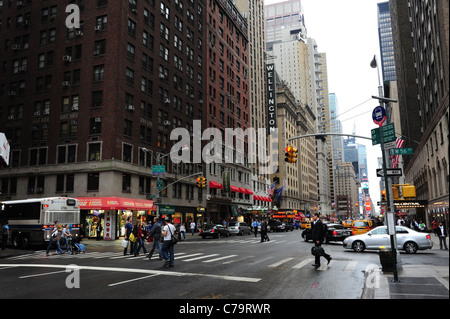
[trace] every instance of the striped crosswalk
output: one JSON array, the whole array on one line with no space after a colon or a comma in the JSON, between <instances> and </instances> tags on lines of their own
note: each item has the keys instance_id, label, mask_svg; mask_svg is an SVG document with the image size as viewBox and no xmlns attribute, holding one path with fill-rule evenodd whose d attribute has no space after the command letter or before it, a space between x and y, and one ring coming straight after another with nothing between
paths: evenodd
<instances>
[{"instance_id":1,"label":"striped crosswalk","mask_svg":"<svg viewBox=\"0 0 450 319\"><path fill-rule=\"evenodd\" d=\"M240 256L235 254L215 253L191 252L175 252L175 261L179 261L183 264L188 263L218 264L227 265L244 260L251 260L253 264L257 264L270 269L292 269L296 270L308 268L314 263L314 258L307 257L302 259L297 256L290 256L277 260L269 256ZM144 255L136 257L133 255L123 255L123 252L88 252L84 254L78 254L74 255L66 254L61 255L53 254L46 256L42 251L23 255L10 257L6 259L13 261L26 261L48 259L53 260L66 259L72 261L79 259L86 259L125 260L136 260L149 261L148 256ZM317 270L320 271L327 271L330 267L338 270L348 272L354 271L358 264L358 261L344 260L337 260L333 259L328 265L325 261ZM159 256L157 252L151 258L152 261L159 260Z\"/></svg>"}]
</instances>

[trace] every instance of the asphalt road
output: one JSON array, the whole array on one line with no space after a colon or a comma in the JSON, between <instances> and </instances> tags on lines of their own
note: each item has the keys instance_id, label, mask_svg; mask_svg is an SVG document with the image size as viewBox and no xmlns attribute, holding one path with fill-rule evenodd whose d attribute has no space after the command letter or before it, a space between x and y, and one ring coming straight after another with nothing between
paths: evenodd
<instances>
[{"instance_id":1,"label":"asphalt road","mask_svg":"<svg viewBox=\"0 0 450 319\"><path fill-rule=\"evenodd\" d=\"M269 234L271 241L262 243L253 235L237 236L215 239L194 239L187 235L188 240L178 243L175 247L175 267L166 269L155 252L153 260L142 256L136 257L124 256L119 241L94 245L87 244L87 253L78 255L55 255L45 256L45 251L41 250L23 255L0 259L0 298L32 298L91 299L176 299L180 301L202 299L266 300L287 299L361 299L365 282L365 271L372 266L380 267L379 258L377 252L356 253L343 248L341 242L322 246L333 258L330 265L326 265L326 260L322 258L322 266L317 270L312 267L313 259L311 252L312 243L303 242L300 230L291 232ZM402 264L448 265L448 253L433 249L419 252L414 255L402 254Z\"/></svg>"}]
</instances>

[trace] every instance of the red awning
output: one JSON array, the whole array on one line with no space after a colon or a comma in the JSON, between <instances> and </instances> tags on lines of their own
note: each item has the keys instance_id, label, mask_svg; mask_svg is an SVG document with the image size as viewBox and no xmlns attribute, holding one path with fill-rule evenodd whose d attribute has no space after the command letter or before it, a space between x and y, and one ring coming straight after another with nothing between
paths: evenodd
<instances>
[{"instance_id":1,"label":"red awning","mask_svg":"<svg viewBox=\"0 0 450 319\"><path fill-rule=\"evenodd\" d=\"M154 201L142 199L127 198L119 197L81 197L77 198L81 210L89 210L93 209L100 210L151 210L153 206Z\"/></svg>"},{"instance_id":2,"label":"red awning","mask_svg":"<svg viewBox=\"0 0 450 319\"><path fill-rule=\"evenodd\" d=\"M249 194L250 195L254 193L249 189L244 189L245 193L245 194Z\"/></svg>"},{"instance_id":3,"label":"red awning","mask_svg":"<svg viewBox=\"0 0 450 319\"><path fill-rule=\"evenodd\" d=\"M239 192L239 188L235 186L231 185L231 191L235 192Z\"/></svg>"},{"instance_id":4,"label":"red awning","mask_svg":"<svg viewBox=\"0 0 450 319\"><path fill-rule=\"evenodd\" d=\"M246 194L245 190L242 188L238 188L238 192L245 194Z\"/></svg>"},{"instance_id":5,"label":"red awning","mask_svg":"<svg viewBox=\"0 0 450 319\"><path fill-rule=\"evenodd\" d=\"M223 188L222 184L216 183L218 182L210 181L209 182L209 186L210 188L223 189Z\"/></svg>"}]
</instances>

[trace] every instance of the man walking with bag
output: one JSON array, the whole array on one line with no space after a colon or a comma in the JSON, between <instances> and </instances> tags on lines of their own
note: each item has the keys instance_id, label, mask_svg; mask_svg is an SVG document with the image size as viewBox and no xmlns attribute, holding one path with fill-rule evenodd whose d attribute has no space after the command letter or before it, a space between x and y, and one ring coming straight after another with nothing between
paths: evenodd
<instances>
[{"instance_id":1,"label":"man walking with bag","mask_svg":"<svg viewBox=\"0 0 450 319\"><path fill-rule=\"evenodd\" d=\"M170 267L174 267L174 242L172 239L176 240L175 236L176 228L170 222L170 221L169 217L166 217L164 221L164 227L162 231L162 235L164 236L164 240L162 248L162 255L165 261L164 265L162 265L166 268Z\"/></svg>"},{"instance_id":2,"label":"man walking with bag","mask_svg":"<svg viewBox=\"0 0 450 319\"><path fill-rule=\"evenodd\" d=\"M324 226L322 222L319 218L319 214L315 213L313 216L313 223L311 224L312 232L312 239L315 245L315 250L316 252L320 251L320 253L316 253L315 256L315 263L311 266L314 266L317 270L320 266L320 257L323 256L329 262L326 264L329 264L332 258L330 255L326 254L321 246L323 242L325 235L325 231Z\"/></svg>"}]
</instances>

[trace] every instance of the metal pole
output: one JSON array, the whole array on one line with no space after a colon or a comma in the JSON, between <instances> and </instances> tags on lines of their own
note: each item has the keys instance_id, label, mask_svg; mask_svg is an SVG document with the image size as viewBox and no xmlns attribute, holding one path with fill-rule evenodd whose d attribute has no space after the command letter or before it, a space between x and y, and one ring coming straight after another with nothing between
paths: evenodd
<instances>
[{"instance_id":1,"label":"metal pole","mask_svg":"<svg viewBox=\"0 0 450 319\"><path fill-rule=\"evenodd\" d=\"M392 258L394 269L394 281L398 283L397 261L396 242L395 237L396 235L394 218L393 217L393 211L391 210L391 206L392 205L388 204L388 210L386 214L387 216L386 220L388 231L390 235ZM379 127L380 139L380 143L382 154L382 162L384 179L386 192L386 202L390 203L390 195L391 191L390 191L388 179L387 174L387 169L385 152L383 132L383 127L381 124ZM393 225L388 224L390 223L394 223Z\"/></svg>"}]
</instances>

